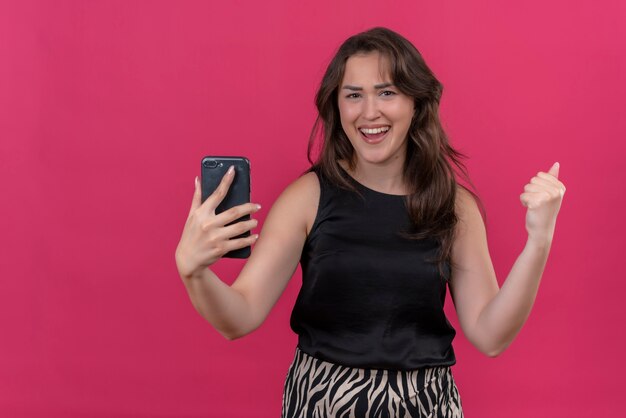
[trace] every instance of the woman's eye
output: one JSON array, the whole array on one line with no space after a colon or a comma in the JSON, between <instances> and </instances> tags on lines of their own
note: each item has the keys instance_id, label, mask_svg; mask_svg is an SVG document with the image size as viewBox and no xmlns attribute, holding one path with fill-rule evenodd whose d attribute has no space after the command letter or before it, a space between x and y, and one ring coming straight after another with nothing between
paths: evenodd
<instances>
[{"instance_id":1,"label":"woman's eye","mask_svg":"<svg viewBox=\"0 0 626 418\"><path fill-rule=\"evenodd\" d=\"M346 96L346 98L352 99L360 97L361 96L357 93L351 93Z\"/></svg>"},{"instance_id":2,"label":"woman's eye","mask_svg":"<svg viewBox=\"0 0 626 418\"><path fill-rule=\"evenodd\" d=\"M381 95L386 96L391 96L397 94L393 91L387 90L381 92Z\"/></svg>"}]
</instances>

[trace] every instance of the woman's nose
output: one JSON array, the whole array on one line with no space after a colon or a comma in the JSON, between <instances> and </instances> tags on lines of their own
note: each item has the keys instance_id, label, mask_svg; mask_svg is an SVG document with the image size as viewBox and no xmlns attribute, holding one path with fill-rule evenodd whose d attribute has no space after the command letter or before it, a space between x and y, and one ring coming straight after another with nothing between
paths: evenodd
<instances>
[{"instance_id":1,"label":"woman's nose","mask_svg":"<svg viewBox=\"0 0 626 418\"><path fill-rule=\"evenodd\" d=\"M370 95L365 101L364 103L363 116L367 119L372 120L378 118L380 115L380 110L378 106L378 103L375 96Z\"/></svg>"}]
</instances>

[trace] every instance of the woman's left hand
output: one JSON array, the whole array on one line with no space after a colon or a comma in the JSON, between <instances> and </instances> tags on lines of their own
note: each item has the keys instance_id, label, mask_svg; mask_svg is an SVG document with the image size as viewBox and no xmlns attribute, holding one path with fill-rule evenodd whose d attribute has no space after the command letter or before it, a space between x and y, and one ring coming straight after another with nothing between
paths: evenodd
<instances>
[{"instance_id":1,"label":"woman's left hand","mask_svg":"<svg viewBox=\"0 0 626 418\"><path fill-rule=\"evenodd\" d=\"M538 172L524 188L524 192L520 196L521 204L528 208L526 216L526 229L530 239L540 242L544 242L551 243L554 232L557 217L566 188L563 183L558 180L559 164L557 161L550 169L548 173L542 172Z\"/></svg>"}]
</instances>

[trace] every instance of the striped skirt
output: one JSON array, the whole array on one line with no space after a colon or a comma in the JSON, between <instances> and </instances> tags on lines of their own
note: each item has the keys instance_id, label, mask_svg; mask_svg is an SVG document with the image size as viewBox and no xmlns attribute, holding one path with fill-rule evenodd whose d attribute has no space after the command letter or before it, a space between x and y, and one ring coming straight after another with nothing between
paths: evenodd
<instances>
[{"instance_id":1,"label":"striped skirt","mask_svg":"<svg viewBox=\"0 0 626 418\"><path fill-rule=\"evenodd\" d=\"M426 368L408 371L352 368L324 361L311 356L296 348L295 358L288 371L284 387L281 418L410 418L414 417L447 418L463 418L461 402L450 368L446 366Z\"/></svg>"}]
</instances>

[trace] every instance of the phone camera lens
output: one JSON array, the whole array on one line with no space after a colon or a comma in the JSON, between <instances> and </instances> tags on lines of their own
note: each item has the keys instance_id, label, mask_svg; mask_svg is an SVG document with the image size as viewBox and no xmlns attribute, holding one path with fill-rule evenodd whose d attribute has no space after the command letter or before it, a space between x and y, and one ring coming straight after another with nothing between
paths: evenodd
<instances>
[{"instance_id":1,"label":"phone camera lens","mask_svg":"<svg viewBox=\"0 0 626 418\"><path fill-rule=\"evenodd\" d=\"M208 160L204 161L204 167L207 168L215 168L218 166L218 162L214 160Z\"/></svg>"}]
</instances>

